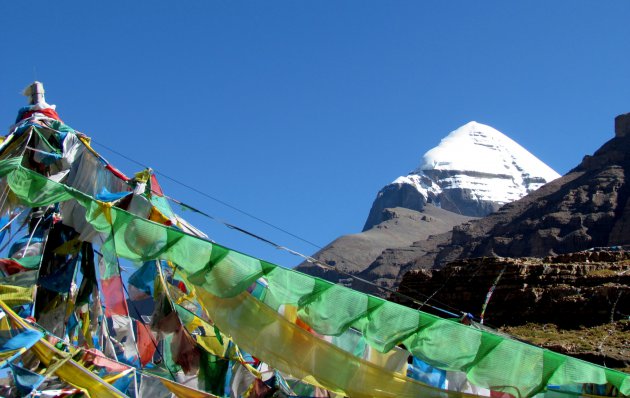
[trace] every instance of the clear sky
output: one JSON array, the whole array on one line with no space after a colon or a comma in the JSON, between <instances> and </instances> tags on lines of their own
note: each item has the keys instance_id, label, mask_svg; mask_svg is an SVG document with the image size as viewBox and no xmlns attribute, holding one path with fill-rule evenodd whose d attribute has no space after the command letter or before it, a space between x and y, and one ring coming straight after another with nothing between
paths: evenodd
<instances>
[{"instance_id":1,"label":"clear sky","mask_svg":"<svg viewBox=\"0 0 630 398\"><path fill-rule=\"evenodd\" d=\"M421 156L446 134L472 119L492 126L511 137L562 175L613 136L613 116L630 111L630 2L626 1L358 1L179 1L40 2L4 1L0 3L0 117L6 130L25 101L18 93L35 78L45 83L48 103L54 103L64 122L94 138L96 149L129 175L141 168L98 145L110 147L167 175L321 246L341 235L360 231L379 188L417 167ZM317 249L163 178L164 188L170 195L285 246L310 254ZM290 267L300 261L212 222L191 215L190 219L222 244Z\"/></svg>"}]
</instances>

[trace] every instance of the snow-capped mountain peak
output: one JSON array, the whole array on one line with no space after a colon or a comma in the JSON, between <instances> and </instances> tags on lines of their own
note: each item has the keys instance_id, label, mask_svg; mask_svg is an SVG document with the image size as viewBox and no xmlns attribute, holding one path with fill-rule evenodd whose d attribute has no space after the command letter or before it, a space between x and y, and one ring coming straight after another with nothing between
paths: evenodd
<instances>
[{"instance_id":1,"label":"snow-capped mountain peak","mask_svg":"<svg viewBox=\"0 0 630 398\"><path fill-rule=\"evenodd\" d=\"M420 166L416 171L431 170L462 170L496 175L509 174L517 179L524 174L541 177L550 180L560 177L557 173L517 143L502 133L490 126L472 121L455 130L441 140L439 145L425 153Z\"/></svg>"},{"instance_id":2,"label":"snow-capped mountain peak","mask_svg":"<svg viewBox=\"0 0 630 398\"><path fill-rule=\"evenodd\" d=\"M496 210L504 204L517 200L548 182L559 177L557 173L517 143L499 131L485 124L472 121L449 133L438 145L425 153L418 168L406 176L401 176L380 191L373 205L365 227L367 229L379 222L379 215L384 208L403 207L419 210L428 202L457 213L469 216L484 216Z\"/></svg>"}]
</instances>

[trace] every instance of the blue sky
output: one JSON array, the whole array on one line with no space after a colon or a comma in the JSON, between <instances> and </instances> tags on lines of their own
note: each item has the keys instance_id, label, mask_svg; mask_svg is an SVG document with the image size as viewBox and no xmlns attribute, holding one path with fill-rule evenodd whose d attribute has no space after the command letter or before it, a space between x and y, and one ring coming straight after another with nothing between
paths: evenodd
<instances>
[{"instance_id":1,"label":"blue sky","mask_svg":"<svg viewBox=\"0 0 630 398\"><path fill-rule=\"evenodd\" d=\"M1 2L0 7L0 118L8 128L25 99L18 92L35 78L45 83L49 103L55 103L64 122L94 138L96 149L130 175L141 168L98 145L113 148L169 176L321 246L340 235L360 231L376 193L382 186L416 167L422 154L437 144L444 135L472 119L501 130L563 175L613 136L613 116L630 111L629 1L516 1L424 1L245 1L115 2ZM164 189L172 196L283 245L311 254L316 248L163 178ZM189 217L219 243L288 266L300 261L203 218Z\"/></svg>"}]
</instances>

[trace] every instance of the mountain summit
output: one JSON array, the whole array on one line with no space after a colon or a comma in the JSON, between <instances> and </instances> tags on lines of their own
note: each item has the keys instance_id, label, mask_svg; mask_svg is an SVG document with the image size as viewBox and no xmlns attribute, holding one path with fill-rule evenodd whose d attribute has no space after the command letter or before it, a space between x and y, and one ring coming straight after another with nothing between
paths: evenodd
<instances>
[{"instance_id":1,"label":"mountain summit","mask_svg":"<svg viewBox=\"0 0 630 398\"><path fill-rule=\"evenodd\" d=\"M451 262L478 257L543 257L571 253L600 247L623 246L630 244L630 113L615 118L615 137L607 142L591 156L587 155L580 164L566 174L518 200L505 205L499 210L485 217L456 226L446 233L434 235L422 241L418 240L410 246L386 249L366 270L358 275L371 281L381 280L390 287L395 286L408 271L439 269Z\"/></svg>"},{"instance_id":2,"label":"mountain summit","mask_svg":"<svg viewBox=\"0 0 630 398\"><path fill-rule=\"evenodd\" d=\"M557 173L517 143L499 131L487 125L472 121L455 130L441 140L440 144L424 154L419 167L406 176L401 176L383 188L377 195L364 227L365 231L384 221L383 213L386 208L401 207L421 211L427 203L465 216L480 217L493 212L505 204L516 200L537 189L546 183L559 177Z\"/></svg>"},{"instance_id":3,"label":"mountain summit","mask_svg":"<svg viewBox=\"0 0 630 398\"><path fill-rule=\"evenodd\" d=\"M346 274L359 275L382 286L391 287L399 277L399 273L408 260L406 256L390 258L390 253L404 251L418 242L425 241L431 237L449 232L453 227L498 210L501 206L518 199L537 189L547 182L558 178L558 174L514 141L492 127L476 122L470 122L457 129L442 139L439 145L425 153L418 168L406 176L399 177L380 191L371 209L363 232L339 237L312 256L335 269L327 269L305 262L298 266L299 270L335 282L342 280L348 282ZM353 283L354 288L366 290L370 288Z\"/></svg>"}]
</instances>

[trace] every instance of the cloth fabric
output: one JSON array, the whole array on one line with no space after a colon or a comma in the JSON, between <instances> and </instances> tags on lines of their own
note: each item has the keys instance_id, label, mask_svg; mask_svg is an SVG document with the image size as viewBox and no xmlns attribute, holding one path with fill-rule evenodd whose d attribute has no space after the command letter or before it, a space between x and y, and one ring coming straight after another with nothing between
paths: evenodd
<instances>
[{"instance_id":1,"label":"cloth fabric","mask_svg":"<svg viewBox=\"0 0 630 398\"><path fill-rule=\"evenodd\" d=\"M10 258L6 259L7 258L0 258L0 269L4 274L9 276L18 275L24 273L28 271L22 264L15 260Z\"/></svg>"},{"instance_id":2,"label":"cloth fabric","mask_svg":"<svg viewBox=\"0 0 630 398\"><path fill-rule=\"evenodd\" d=\"M145 262L145 263L129 277L128 282L131 285L148 296L153 296L154 286L156 275L156 261Z\"/></svg>"},{"instance_id":3,"label":"cloth fabric","mask_svg":"<svg viewBox=\"0 0 630 398\"><path fill-rule=\"evenodd\" d=\"M34 115L40 114L46 117L61 121L59 116L55 109L51 108L37 109L31 109L31 107L24 107L26 108L21 108L16 119L16 123L29 118Z\"/></svg>"},{"instance_id":4,"label":"cloth fabric","mask_svg":"<svg viewBox=\"0 0 630 398\"><path fill-rule=\"evenodd\" d=\"M21 270L21 272L18 272L6 277L0 278L0 285L9 286L29 287L33 287L37 282L38 270ZM0 259L0 264L3 260L7 259Z\"/></svg>"},{"instance_id":5,"label":"cloth fabric","mask_svg":"<svg viewBox=\"0 0 630 398\"><path fill-rule=\"evenodd\" d=\"M30 329L26 329L13 336L9 337L0 335L0 352L11 351L22 349L28 349L38 342L43 336L43 333L36 330Z\"/></svg>"},{"instance_id":6,"label":"cloth fabric","mask_svg":"<svg viewBox=\"0 0 630 398\"><path fill-rule=\"evenodd\" d=\"M447 381L446 374L447 372L433 367L417 358L414 357L412 364L408 367L407 374L409 377L435 387L443 389L447 388Z\"/></svg>"},{"instance_id":7,"label":"cloth fabric","mask_svg":"<svg viewBox=\"0 0 630 398\"><path fill-rule=\"evenodd\" d=\"M117 192L113 193L108 191L106 187L102 187L104 188L94 197L98 200L106 202L113 202L118 200L130 194L130 192Z\"/></svg>"},{"instance_id":8,"label":"cloth fabric","mask_svg":"<svg viewBox=\"0 0 630 398\"><path fill-rule=\"evenodd\" d=\"M205 391L209 391L216 395L223 396L225 392L225 381L229 364L229 360L201 351L200 356L199 384Z\"/></svg>"},{"instance_id":9,"label":"cloth fabric","mask_svg":"<svg viewBox=\"0 0 630 398\"><path fill-rule=\"evenodd\" d=\"M175 363L180 366L186 375L196 374L199 368L200 357L200 353L193 338L188 333L181 324L180 327L175 331L170 348Z\"/></svg>"},{"instance_id":10,"label":"cloth fabric","mask_svg":"<svg viewBox=\"0 0 630 398\"><path fill-rule=\"evenodd\" d=\"M335 362L348 360L364 375L383 370L355 357L341 356L334 345L322 346L321 340L283 319L276 319L277 312L268 313L266 305L276 309L283 304L297 305L299 317L319 334L339 334L353 326L361 331L370 345L386 353L401 340L413 355L430 365L448 371L466 371L468 380L479 387L497 390L497 386L504 386L499 393L526 396L542 391L547 384L566 385L577 383L612 384L624 394L630 394L630 376L550 352L448 320L442 319L276 266L135 216L118 209L109 207L71 189L21 167L17 167L7 175L7 181L14 195L29 207L74 200L87 208L86 219L95 230L104 235L113 234L116 255L135 261L163 259L177 264L206 299L202 301L224 325L218 325L233 334L234 339L241 344L247 344L249 331L278 328L289 341L297 342L303 337L311 350ZM303 370L304 362L289 358L277 358L280 347L268 352L262 347L253 347L264 352L260 357L278 368L300 369L299 374L312 377L316 384L321 379L333 390L353 389L357 385L369 391L377 387L363 379L356 379L345 372L331 376L326 370L316 367ZM244 299L243 292L260 277L267 278L268 284L263 303L253 298ZM402 391L395 381L387 391L400 391L402 396L410 394L415 384L406 380ZM217 301L232 309L231 315L212 305ZM387 375L387 380L399 380L397 376ZM423 395L430 396L434 393L422 391ZM310 353L301 357L314 359ZM292 347L299 353L304 352L297 347ZM251 318L240 317L246 312Z\"/></svg>"},{"instance_id":11,"label":"cloth fabric","mask_svg":"<svg viewBox=\"0 0 630 398\"><path fill-rule=\"evenodd\" d=\"M129 313L123 290L123 283L120 274L107 279L103 279L101 283L105 305L106 312L105 313L107 317L110 317L116 315L128 316Z\"/></svg>"},{"instance_id":12,"label":"cloth fabric","mask_svg":"<svg viewBox=\"0 0 630 398\"><path fill-rule=\"evenodd\" d=\"M124 394L119 391L91 372L73 360L68 358L66 353L60 351L44 339L41 332L34 330L8 307L4 303L0 301L0 307L8 317L24 331L28 337L28 344L32 343L37 333L39 337L30 348L31 350L45 366L57 365L55 372L57 376L69 384L86 392L91 396L107 398L123 398ZM56 363L58 358L64 358L62 362Z\"/></svg>"},{"instance_id":13,"label":"cloth fabric","mask_svg":"<svg viewBox=\"0 0 630 398\"><path fill-rule=\"evenodd\" d=\"M39 278L39 284L52 291L60 293L69 293L71 285L74 278L75 271L79 257L77 254L64 264L62 264L59 268L52 270L52 274L45 275Z\"/></svg>"},{"instance_id":14,"label":"cloth fabric","mask_svg":"<svg viewBox=\"0 0 630 398\"><path fill-rule=\"evenodd\" d=\"M143 374L141 377L139 389L138 394L138 398L175 398L175 396L163 383L161 378L155 377L149 375Z\"/></svg>"},{"instance_id":15,"label":"cloth fabric","mask_svg":"<svg viewBox=\"0 0 630 398\"><path fill-rule=\"evenodd\" d=\"M135 320L137 332L137 346L140 358L140 362L143 367L152 361L154 355L156 350L157 342L151 331L148 326L137 320Z\"/></svg>"},{"instance_id":16,"label":"cloth fabric","mask_svg":"<svg viewBox=\"0 0 630 398\"><path fill-rule=\"evenodd\" d=\"M109 372L116 373L129 371L130 367L121 363L106 357L103 353L96 349L84 349L83 354L82 361L104 368Z\"/></svg>"},{"instance_id":17,"label":"cloth fabric","mask_svg":"<svg viewBox=\"0 0 630 398\"><path fill-rule=\"evenodd\" d=\"M239 342L240 347L273 366L277 369L305 380L311 384L320 385L332 391L355 397L366 397L381 396L380 391L387 391L391 396L404 397L444 397L450 394L441 390L421 384L402 375L386 371L379 367L356 357L318 338L289 322L272 310L245 293L233 298L223 299L198 290L198 296L208 311L210 316L222 330L230 330L233 339ZM343 363L343 367L330 366ZM462 396L459 392L451 396Z\"/></svg>"},{"instance_id":18,"label":"cloth fabric","mask_svg":"<svg viewBox=\"0 0 630 398\"><path fill-rule=\"evenodd\" d=\"M44 376L31 371L15 364L10 364L11 372L16 386L21 396L27 396L35 389L45 380Z\"/></svg>"},{"instance_id":19,"label":"cloth fabric","mask_svg":"<svg viewBox=\"0 0 630 398\"><path fill-rule=\"evenodd\" d=\"M32 303L33 301L34 285L27 287L16 286L8 285L0 285L0 299L6 303L11 306L17 306Z\"/></svg>"}]
</instances>

